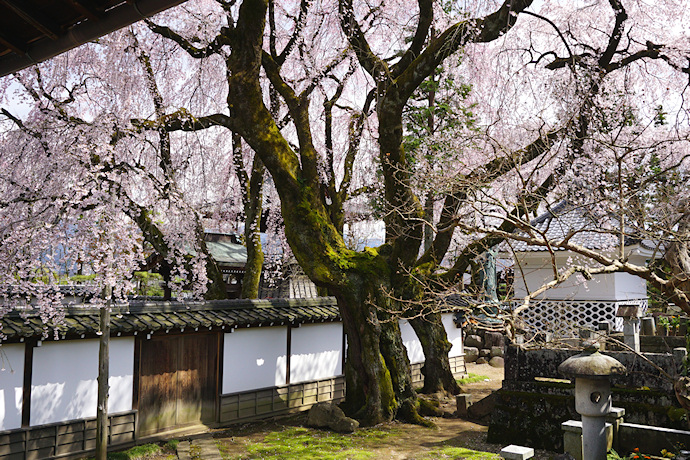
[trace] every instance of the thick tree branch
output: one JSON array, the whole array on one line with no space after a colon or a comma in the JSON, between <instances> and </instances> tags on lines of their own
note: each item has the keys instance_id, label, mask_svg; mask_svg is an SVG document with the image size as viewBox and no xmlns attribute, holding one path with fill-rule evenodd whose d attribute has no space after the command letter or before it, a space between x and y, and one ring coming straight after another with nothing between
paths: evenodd
<instances>
[{"instance_id":1,"label":"thick tree branch","mask_svg":"<svg viewBox=\"0 0 690 460\"><path fill-rule=\"evenodd\" d=\"M491 182L513 170L518 165L527 163L546 153L563 133L563 128L548 132L524 148L512 153L509 157L498 157L488 163L483 167L477 169L462 180L462 184L451 194L446 197L439 222L437 226L438 232L431 246L420 258L417 262L417 266L430 263L435 267L443 260L452 240L453 232L457 223L456 212L466 199L470 189L480 183Z\"/></svg>"},{"instance_id":2,"label":"thick tree branch","mask_svg":"<svg viewBox=\"0 0 690 460\"><path fill-rule=\"evenodd\" d=\"M430 0L418 0L419 12L419 18L415 34L409 47L398 62L391 67L391 73L393 78L397 78L421 52L426 42L433 20L433 2Z\"/></svg>"},{"instance_id":3,"label":"thick tree branch","mask_svg":"<svg viewBox=\"0 0 690 460\"><path fill-rule=\"evenodd\" d=\"M455 52L462 46L469 43L488 43L498 38L509 30L516 22L519 14L531 5L533 0L506 0L498 10L482 18L471 19L460 22L448 28L437 38L431 41L421 55L411 62L409 66L401 72L400 77L396 79L396 87L401 98L407 100L418 86L438 67L443 60Z\"/></svg>"},{"instance_id":4,"label":"thick tree branch","mask_svg":"<svg viewBox=\"0 0 690 460\"><path fill-rule=\"evenodd\" d=\"M600 57L598 62L600 67L605 68L610 64L613 57L617 50L623 35L624 24L628 17L624 7L619 0L609 0L609 3L615 14L615 24L605 51Z\"/></svg>"},{"instance_id":5,"label":"thick tree branch","mask_svg":"<svg viewBox=\"0 0 690 460\"><path fill-rule=\"evenodd\" d=\"M183 108L173 113L165 115L157 120L135 119L130 120L131 124L138 130L153 130L157 131L162 129L168 132L181 131L193 132L203 130L213 126L222 126L232 130L236 123L233 117L223 114L215 114L206 116L198 117L193 116L190 112Z\"/></svg>"},{"instance_id":6,"label":"thick tree branch","mask_svg":"<svg viewBox=\"0 0 690 460\"><path fill-rule=\"evenodd\" d=\"M389 72L387 64L375 55L371 49L368 42L355 17L352 0L340 0L339 5L339 11L341 27L352 47L361 65L377 82L386 79Z\"/></svg>"},{"instance_id":7,"label":"thick tree branch","mask_svg":"<svg viewBox=\"0 0 690 460\"><path fill-rule=\"evenodd\" d=\"M267 52L262 52L262 65L270 82L285 101L289 110L296 130L300 148L300 155L304 179L308 181L318 181L318 155L313 143L308 109L309 107L307 98L299 97L295 94L294 90L287 84L281 76L279 66Z\"/></svg>"},{"instance_id":8,"label":"thick tree branch","mask_svg":"<svg viewBox=\"0 0 690 460\"><path fill-rule=\"evenodd\" d=\"M233 32L229 27L222 27L220 33L207 46L200 48L193 45L192 42L182 36L167 26L161 26L156 24L147 18L145 22L151 31L171 40L176 43L193 58L201 59L216 53L225 45L230 45L229 35Z\"/></svg>"}]
</instances>

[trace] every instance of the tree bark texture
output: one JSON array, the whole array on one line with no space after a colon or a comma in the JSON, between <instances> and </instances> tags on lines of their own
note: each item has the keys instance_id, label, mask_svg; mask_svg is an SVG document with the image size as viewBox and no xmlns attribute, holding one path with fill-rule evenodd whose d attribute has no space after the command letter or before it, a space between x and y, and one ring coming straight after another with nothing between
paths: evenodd
<instances>
[{"instance_id":1,"label":"tree bark texture","mask_svg":"<svg viewBox=\"0 0 690 460\"><path fill-rule=\"evenodd\" d=\"M312 141L309 108L309 93L298 94L282 77L280 71L286 50L278 56L271 38L269 52L263 49L266 21L269 4L267 0L242 2L236 19L207 50L201 50L166 28L154 26L152 30L174 40L194 57L203 57L222 42L233 50L226 58L228 86L227 100L230 116L217 114L197 119L183 118L166 121L168 128L196 130L213 125L224 126L241 136L258 156L272 177L280 198L287 239L298 262L313 282L336 296L348 342L346 367L346 410L366 424L374 424L396 417L421 423L417 410L418 402L411 384L410 367L399 331L396 298L410 280L410 273L418 271L418 256L423 237L424 210L411 185L411 175L403 147L402 110L415 89L450 55L463 44L472 41L491 41L507 31L515 22L517 14L530 4L531 0L507 1L495 12L481 19L460 21L425 46L433 17L433 6L430 0L419 0L419 23L409 48L392 67L373 54L356 22L352 1L340 0L339 7L341 25L361 65L377 82L377 105L379 156L384 178L386 209L386 243L378 248L356 252L346 248L342 235L342 220L339 214L330 211L320 179L319 155ZM432 319L433 328L418 327L430 356L426 371L435 386L452 387L447 355L450 344L440 331L443 327L438 316ZM260 77L261 68L287 107L299 149L299 154L289 145L270 110L266 107ZM425 263L419 274L430 276L442 259L442 255ZM422 289L418 286L410 295L416 296ZM304 1L300 15L309 6Z\"/></svg>"},{"instance_id":2,"label":"tree bark texture","mask_svg":"<svg viewBox=\"0 0 690 460\"><path fill-rule=\"evenodd\" d=\"M100 330L98 376L97 414L96 441L96 460L107 460L108 432L108 418L109 366L110 322L110 299L112 295L112 287L107 287L104 292L107 299L106 304L100 308Z\"/></svg>"},{"instance_id":3,"label":"tree bark texture","mask_svg":"<svg viewBox=\"0 0 690 460\"><path fill-rule=\"evenodd\" d=\"M460 394L460 389L450 367L448 354L452 346L447 338L447 334L441 320L440 314L433 312L420 317L415 317L409 321L421 343L425 358L425 362L421 370L424 377L424 384L422 392L428 394L439 392L447 392L453 394Z\"/></svg>"},{"instance_id":4,"label":"tree bark texture","mask_svg":"<svg viewBox=\"0 0 690 460\"><path fill-rule=\"evenodd\" d=\"M665 257L671 268L672 275L671 284L666 291L670 293L672 301L675 303L687 313L690 313L690 211L687 211L681 218L678 224L677 236L668 249Z\"/></svg>"}]
</instances>

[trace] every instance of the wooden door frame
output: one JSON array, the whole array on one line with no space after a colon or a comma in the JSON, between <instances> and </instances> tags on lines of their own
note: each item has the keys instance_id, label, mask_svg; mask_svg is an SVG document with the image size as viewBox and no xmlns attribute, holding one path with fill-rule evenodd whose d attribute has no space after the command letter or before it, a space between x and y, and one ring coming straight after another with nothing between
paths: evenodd
<instances>
[{"instance_id":1,"label":"wooden door frame","mask_svg":"<svg viewBox=\"0 0 690 460\"><path fill-rule=\"evenodd\" d=\"M212 367L216 374L214 378L210 378L213 382L213 407L214 413L212 419L214 423L218 423L220 416L220 391L222 385L224 334L227 331L219 330L212 331L194 332L182 332L158 333L155 337L178 337L195 335L202 336L216 336L216 361ZM132 409L137 411L135 434L136 439L140 436L140 428L139 423L141 418L140 409L141 393L140 395L142 365L141 361L142 349L145 345L144 342L150 340L149 333L140 333L135 336L134 353L133 393L132 398ZM148 433L147 436L155 433ZM200 419L198 423L202 423Z\"/></svg>"}]
</instances>

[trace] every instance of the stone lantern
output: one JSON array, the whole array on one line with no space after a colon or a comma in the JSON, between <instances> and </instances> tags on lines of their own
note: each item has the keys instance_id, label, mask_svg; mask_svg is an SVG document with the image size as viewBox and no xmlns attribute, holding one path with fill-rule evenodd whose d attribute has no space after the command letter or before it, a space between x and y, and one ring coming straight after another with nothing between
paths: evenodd
<instances>
[{"instance_id":1,"label":"stone lantern","mask_svg":"<svg viewBox=\"0 0 690 460\"><path fill-rule=\"evenodd\" d=\"M631 305L620 305L616 313L616 317L621 317L623 320L624 342L629 347L635 352L640 352L640 319L642 312L640 305L633 304Z\"/></svg>"},{"instance_id":2,"label":"stone lantern","mask_svg":"<svg viewBox=\"0 0 690 460\"><path fill-rule=\"evenodd\" d=\"M575 409L582 417L582 445L583 460L605 460L607 453L607 444L605 430L605 424L606 416L611 408L610 376L625 374L627 369L618 361L611 357L599 353L599 344L595 343L587 347L581 354L570 357L559 366L558 371L567 377L575 380Z\"/></svg>"}]
</instances>

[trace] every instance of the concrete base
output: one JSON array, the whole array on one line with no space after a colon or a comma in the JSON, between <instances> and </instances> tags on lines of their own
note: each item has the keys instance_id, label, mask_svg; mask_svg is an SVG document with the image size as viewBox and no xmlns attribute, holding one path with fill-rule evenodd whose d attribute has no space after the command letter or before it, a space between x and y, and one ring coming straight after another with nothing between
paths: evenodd
<instances>
[{"instance_id":1,"label":"concrete base","mask_svg":"<svg viewBox=\"0 0 690 460\"><path fill-rule=\"evenodd\" d=\"M679 430L628 423L621 423L619 430L619 439L621 446L631 446L640 448L640 451L652 453L660 452L661 449L669 449L674 446L680 446L685 447L690 446L690 431Z\"/></svg>"},{"instance_id":2,"label":"concrete base","mask_svg":"<svg viewBox=\"0 0 690 460\"><path fill-rule=\"evenodd\" d=\"M501 450L499 454L502 458L509 460L525 460L534 457L534 449L526 447L514 445L509 445Z\"/></svg>"},{"instance_id":3,"label":"concrete base","mask_svg":"<svg viewBox=\"0 0 690 460\"><path fill-rule=\"evenodd\" d=\"M583 460L582 447L582 421L570 420L561 424L563 432L564 447L564 451L572 456L577 460ZM613 443L613 434L614 428L612 423L605 423L605 430L607 450L611 450Z\"/></svg>"}]
</instances>

